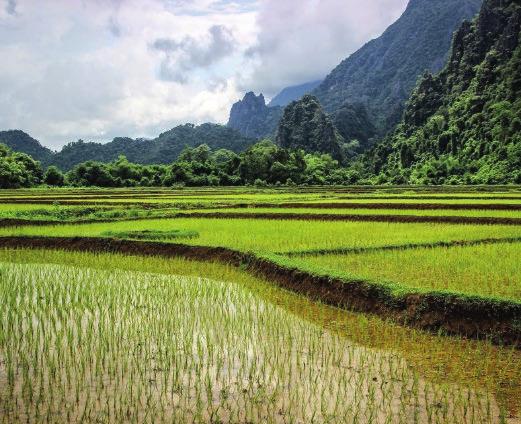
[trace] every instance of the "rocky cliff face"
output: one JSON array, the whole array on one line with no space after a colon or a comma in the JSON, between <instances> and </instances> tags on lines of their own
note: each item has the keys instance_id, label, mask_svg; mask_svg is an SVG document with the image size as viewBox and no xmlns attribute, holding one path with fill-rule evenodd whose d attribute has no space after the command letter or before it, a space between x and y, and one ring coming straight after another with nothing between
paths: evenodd
<instances>
[{"instance_id":1,"label":"rocky cliff face","mask_svg":"<svg viewBox=\"0 0 521 424\"><path fill-rule=\"evenodd\" d=\"M236 130L246 137L259 139L271 136L275 134L278 123L282 114L282 107L267 107L264 96L260 93L257 97L253 92L248 92L242 100L234 104L231 110L228 126Z\"/></svg>"},{"instance_id":2,"label":"rocky cliff face","mask_svg":"<svg viewBox=\"0 0 521 424\"><path fill-rule=\"evenodd\" d=\"M521 183L521 4L516 0L485 0L477 20L473 23L465 22L455 35L451 54L445 69L437 75L426 74L414 92L405 111L403 120L394 133L388 137L363 159L372 175L379 175L382 179L393 182L434 183Z\"/></svg>"}]
</instances>

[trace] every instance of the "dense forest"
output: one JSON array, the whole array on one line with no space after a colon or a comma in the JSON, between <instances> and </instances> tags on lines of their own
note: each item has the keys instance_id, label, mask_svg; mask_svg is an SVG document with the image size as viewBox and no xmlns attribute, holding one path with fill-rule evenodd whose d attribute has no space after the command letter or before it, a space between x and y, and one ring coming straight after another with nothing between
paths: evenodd
<instances>
[{"instance_id":1,"label":"dense forest","mask_svg":"<svg viewBox=\"0 0 521 424\"><path fill-rule=\"evenodd\" d=\"M106 162L115 160L121 155L125 156L131 161L143 164L168 164L177 159L182 151L187 147L195 147L204 143L213 149L224 148L238 153L255 143L255 139L244 137L236 131L226 126L206 123L198 126L191 124L181 125L163 133L153 139L134 139L126 137L118 137L105 144L88 142L81 140L67 144L58 152L54 152L42 146L39 142L20 130L0 132L0 142L17 151L22 151L32 156L46 166L53 165L65 171L69 170L77 164L90 160Z\"/></svg>"},{"instance_id":2,"label":"dense forest","mask_svg":"<svg viewBox=\"0 0 521 424\"><path fill-rule=\"evenodd\" d=\"M147 165L130 163L124 155L111 162L87 161L77 165L65 174L52 165L44 171L39 163L26 154L13 152L6 147L0 144L0 188L15 188L28 187L44 184L51 186L89 186L110 187L163 186L167 187L180 186L229 186L252 185L258 186L306 184L311 185L348 184L353 182L351 171L344 168L328 154L306 153L300 149L283 149L269 140L265 140L254 145L240 154L225 149L213 150L205 144L194 148L186 148L173 163L166 165L159 164Z\"/></svg>"},{"instance_id":3,"label":"dense forest","mask_svg":"<svg viewBox=\"0 0 521 424\"><path fill-rule=\"evenodd\" d=\"M450 59L443 71L437 75L426 74L415 90L406 108L403 119L397 129L353 166L372 182L382 183L445 184L480 184L521 183L521 5L515 0L486 0L476 21L464 23L455 35Z\"/></svg>"}]
</instances>

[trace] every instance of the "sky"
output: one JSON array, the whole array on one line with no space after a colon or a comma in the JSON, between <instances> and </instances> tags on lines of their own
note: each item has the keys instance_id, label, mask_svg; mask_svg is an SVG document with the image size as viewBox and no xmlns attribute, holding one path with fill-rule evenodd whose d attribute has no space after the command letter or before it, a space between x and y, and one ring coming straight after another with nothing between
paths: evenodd
<instances>
[{"instance_id":1,"label":"sky","mask_svg":"<svg viewBox=\"0 0 521 424\"><path fill-rule=\"evenodd\" d=\"M117 136L144 137L151 138L177 125L189 122L197 124L205 122L226 123L231 105L242 98L246 91L262 92L268 99L285 87L323 78L339 63L368 41L378 36L403 13L408 0L0 0L0 130L21 129L54 150L75 140L106 142Z\"/></svg>"}]
</instances>

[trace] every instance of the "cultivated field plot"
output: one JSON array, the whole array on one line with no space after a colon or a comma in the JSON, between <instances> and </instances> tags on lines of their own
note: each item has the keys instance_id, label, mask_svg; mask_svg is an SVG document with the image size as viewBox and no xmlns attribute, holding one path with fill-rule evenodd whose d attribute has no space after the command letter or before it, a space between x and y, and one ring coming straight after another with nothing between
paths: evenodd
<instances>
[{"instance_id":1,"label":"cultivated field plot","mask_svg":"<svg viewBox=\"0 0 521 424\"><path fill-rule=\"evenodd\" d=\"M0 192L0 422L215 422L446 423L520 423L521 406L521 192L517 187L436 189L388 187L374 188L314 188L271 189L237 188L223 189L17 190Z\"/></svg>"}]
</instances>

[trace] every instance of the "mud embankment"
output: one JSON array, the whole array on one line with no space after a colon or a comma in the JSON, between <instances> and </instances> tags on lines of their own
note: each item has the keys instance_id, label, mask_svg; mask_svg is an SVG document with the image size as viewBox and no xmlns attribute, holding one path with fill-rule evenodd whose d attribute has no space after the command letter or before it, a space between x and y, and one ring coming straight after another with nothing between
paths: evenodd
<instances>
[{"instance_id":1,"label":"mud embankment","mask_svg":"<svg viewBox=\"0 0 521 424\"><path fill-rule=\"evenodd\" d=\"M0 247L9 248L51 249L90 252L114 253L145 256L178 257L202 261L214 261L232 265L264 278L281 287L327 304L355 311L374 314L414 328L432 331L442 331L448 334L472 338L486 338L498 343L521 347L521 303L442 293L437 293L394 295L387 286L362 280L344 280L323 275L315 275L305 271L280 264L276 260L259 257L251 253L245 253L226 248L197 246L154 242L122 240L100 238L4 237L0 237Z\"/></svg>"},{"instance_id":2,"label":"mud embankment","mask_svg":"<svg viewBox=\"0 0 521 424\"><path fill-rule=\"evenodd\" d=\"M180 213L175 217L182 218L209 218L232 219L254 219L277 220L327 221L342 221L365 222L402 223L423 223L456 224L483 225L509 225L516 226L521 225L521 218L485 217L443 216L400 215L362 215L352 214L288 213L268 213L228 212L225 211L221 212L204 212Z\"/></svg>"},{"instance_id":3,"label":"mud embankment","mask_svg":"<svg viewBox=\"0 0 521 424\"><path fill-rule=\"evenodd\" d=\"M313 249L296 251L282 252L277 254L292 257L331 255L354 254L361 254L382 251L404 250L411 249L448 248L455 247L468 247L486 244L521 243L521 237L507 237L505 238L491 238L471 240L465 240L443 241L428 243L415 243L391 245L368 247L353 247L326 249Z\"/></svg>"},{"instance_id":4,"label":"mud embankment","mask_svg":"<svg viewBox=\"0 0 521 424\"><path fill-rule=\"evenodd\" d=\"M233 207L242 208L253 208L308 209L344 209L348 210L359 209L392 210L483 210L506 211L521 211L521 204L493 203L474 204L470 203L461 204L443 203L381 203L315 203L291 202L289 203L255 203L251 204L243 203Z\"/></svg>"}]
</instances>

